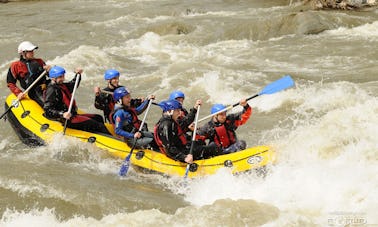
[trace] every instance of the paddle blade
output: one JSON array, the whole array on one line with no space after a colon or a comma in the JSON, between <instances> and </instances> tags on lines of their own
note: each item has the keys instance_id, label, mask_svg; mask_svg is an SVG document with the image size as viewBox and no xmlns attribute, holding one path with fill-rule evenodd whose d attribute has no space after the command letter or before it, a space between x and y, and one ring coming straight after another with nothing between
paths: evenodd
<instances>
[{"instance_id":1,"label":"paddle blade","mask_svg":"<svg viewBox=\"0 0 378 227\"><path fill-rule=\"evenodd\" d=\"M259 94L259 95L268 94L272 94L283 90L290 87L294 86L294 82L290 75L286 75L280 79L266 86Z\"/></svg>"},{"instance_id":2,"label":"paddle blade","mask_svg":"<svg viewBox=\"0 0 378 227\"><path fill-rule=\"evenodd\" d=\"M128 171L130 164L131 152L126 158L122 164L122 165L119 171L119 175L121 176L125 176Z\"/></svg>"}]
</instances>

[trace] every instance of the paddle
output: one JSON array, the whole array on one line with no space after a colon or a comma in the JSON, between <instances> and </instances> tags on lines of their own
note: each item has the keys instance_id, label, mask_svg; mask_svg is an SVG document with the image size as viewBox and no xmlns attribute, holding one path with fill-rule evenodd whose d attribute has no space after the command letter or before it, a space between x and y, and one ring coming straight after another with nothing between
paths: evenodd
<instances>
[{"instance_id":1,"label":"paddle","mask_svg":"<svg viewBox=\"0 0 378 227\"><path fill-rule=\"evenodd\" d=\"M77 72L75 76L76 78L75 83L71 98L68 111L66 112L71 113L72 108L74 100L75 93L78 86L79 78L80 74L78 73ZM64 127L63 134L64 136L66 131L68 119L66 119L65 122Z\"/></svg>"},{"instance_id":2,"label":"paddle","mask_svg":"<svg viewBox=\"0 0 378 227\"><path fill-rule=\"evenodd\" d=\"M114 92L102 90L100 90L100 93L109 94L109 95L113 95ZM159 106L157 102L152 102L153 105Z\"/></svg>"},{"instance_id":3,"label":"paddle","mask_svg":"<svg viewBox=\"0 0 378 227\"><path fill-rule=\"evenodd\" d=\"M197 128L198 119L200 110L200 104L199 106L198 104L197 111L195 118L195 123L193 132L192 137L192 141L189 154L193 155L193 149L195 141ZM190 163L188 163L186 169L185 173L184 178L187 178L189 171L190 167Z\"/></svg>"},{"instance_id":4,"label":"paddle","mask_svg":"<svg viewBox=\"0 0 378 227\"><path fill-rule=\"evenodd\" d=\"M125 176L127 174L130 164L130 159L134 149L135 149L136 144L138 139L135 139L134 143L130 152L128 156L126 156L125 160L123 162L119 171L119 175L121 176ZM153 99L150 99L144 116L138 131L139 132L141 131L145 122L146 118L147 115L151 105L153 103L152 100Z\"/></svg>"},{"instance_id":5,"label":"paddle","mask_svg":"<svg viewBox=\"0 0 378 227\"><path fill-rule=\"evenodd\" d=\"M43 71L35 81L22 93L27 94L35 85L47 72L46 70L44 71ZM16 98L18 99L13 101L11 106L0 116L0 119L2 119L12 108L17 106L20 100L20 99Z\"/></svg>"},{"instance_id":6,"label":"paddle","mask_svg":"<svg viewBox=\"0 0 378 227\"><path fill-rule=\"evenodd\" d=\"M100 90L100 93L109 94L109 95L113 95L114 92L104 90Z\"/></svg>"},{"instance_id":7,"label":"paddle","mask_svg":"<svg viewBox=\"0 0 378 227\"><path fill-rule=\"evenodd\" d=\"M268 94L272 94L283 90L290 87L294 86L294 82L290 76L291 75L286 75L280 79L273 82L269 84L259 93L246 99L246 101L248 101L261 95ZM225 111L233 108L239 105L239 103L235 103L235 104L228 106L227 108L214 113L200 119L199 122L200 122L218 114Z\"/></svg>"}]
</instances>

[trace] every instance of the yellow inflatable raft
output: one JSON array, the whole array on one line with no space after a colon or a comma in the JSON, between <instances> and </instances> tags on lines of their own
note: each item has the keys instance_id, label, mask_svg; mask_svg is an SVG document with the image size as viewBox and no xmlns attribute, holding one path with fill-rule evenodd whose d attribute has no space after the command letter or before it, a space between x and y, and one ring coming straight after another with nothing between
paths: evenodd
<instances>
[{"instance_id":1,"label":"yellow inflatable raft","mask_svg":"<svg viewBox=\"0 0 378 227\"><path fill-rule=\"evenodd\" d=\"M63 133L64 126L59 122L49 120L43 116L43 109L34 101L28 98L24 98L8 112L6 116L15 132L24 143L33 146L48 144L56 133ZM233 173L238 173L253 170L258 170L265 169L265 166L274 162L276 157L275 153L269 146L256 146L245 150L229 154L218 156L208 159L198 160L191 164L188 176L189 178L208 175L216 173L219 169L224 167L231 168ZM138 149L133 151L131 158L131 165L137 170L141 170L151 172L156 172L168 175L184 176L187 164L172 160L159 152L147 149L142 150ZM106 150L111 155L123 159L128 155L131 149L125 142L113 136L101 134L96 134L84 131L67 128L65 135L77 138L80 140L91 143L102 149ZM5 110L8 110L17 99L15 95L11 94L7 97L5 104ZM112 125L106 123L106 127L112 131Z\"/></svg>"}]
</instances>

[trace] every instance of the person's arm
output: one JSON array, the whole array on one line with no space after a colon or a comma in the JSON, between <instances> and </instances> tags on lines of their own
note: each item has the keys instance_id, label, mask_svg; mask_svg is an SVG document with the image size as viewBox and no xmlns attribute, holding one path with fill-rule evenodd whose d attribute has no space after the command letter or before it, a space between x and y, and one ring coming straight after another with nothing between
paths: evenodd
<instances>
[{"instance_id":1,"label":"person's arm","mask_svg":"<svg viewBox=\"0 0 378 227\"><path fill-rule=\"evenodd\" d=\"M16 85L17 81L17 76L15 71L14 70L13 65L9 68L7 76L7 85L11 92L17 96L18 96L18 94L22 93L22 90Z\"/></svg>"},{"instance_id":2,"label":"person's arm","mask_svg":"<svg viewBox=\"0 0 378 227\"><path fill-rule=\"evenodd\" d=\"M189 128L189 126L194 120L197 112L198 106L202 104L202 101L200 100L196 100L196 102L193 108L191 108L189 112L185 117L178 121L182 129L184 130Z\"/></svg>"},{"instance_id":3,"label":"person's arm","mask_svg":"<svg viewBox=\"0 0 378 227\"><path fill-rule=\"evenodd\" d=\"M135 108L137 115L139 115L144 112L144 109L145 111L148 105L149 101L155 99L155 96L153 95L149 95L143 102L142 104Z\"/></svg>"},{"instance_id":4,"label":"person's arm","mask_svg":"<svg viewBox=\"0 0 378 227\"><path fill-rule=\"evenodd\" d=\"M149 100L150 99L145 99L142 104L135 108L135 110L138 116L139 115L147 108L147 107Z\"/></svg>"},{"instance_id":5,"label":"person's arm","mask_svg":"<svg viewBox=\"0 0 378 227\"><path fill-rule=\"evenodd\" d=\"M252 109L247 103L244 107L243 105L243 111L239 113L235 120L235 123L234 123L236 127L240 126L246 123L249 119L252 113Z\"/></svg>"},{"instance_id":6,"label":"person's arm","mask_svg":"<svg viewBox=\"0 0 378 227\"><path fill-rule=\"evenodd\" d=\"M95 96L95 104L94 102L95 108L102 110L104 110L108 107L109 103L109 94L101 93L99 93L99 94Z\"/></svg>"},{"instance_id":7,"label":"person's arm","mask_svg":"<svg viewBox=\"0 0 378 227\"><path fill-rule=\"evenodd\" d=\"M79 88L81 80L81 73L80 75L80 73L75 73L75 74L74 78L70 81L69 82L65 82L66 85L70 92L72 93L74 89L75 84L77 77L79 80L77 85ZM77 74L79 74L80 76L77 76Z\"/></svg>"},{"instance_id":8,"label":"person's arm","mask_svg":"<svg viewBox=\"0 0 378 227\"><path fill-rule=\"evenodd\" d=\"M179 120L178 119L179 124L182 129L187 129L192 122L194 122L195 117L197 112L197 109L193 108L191 108L188 114L183 118Z\"/></svg>"}]
</instances>

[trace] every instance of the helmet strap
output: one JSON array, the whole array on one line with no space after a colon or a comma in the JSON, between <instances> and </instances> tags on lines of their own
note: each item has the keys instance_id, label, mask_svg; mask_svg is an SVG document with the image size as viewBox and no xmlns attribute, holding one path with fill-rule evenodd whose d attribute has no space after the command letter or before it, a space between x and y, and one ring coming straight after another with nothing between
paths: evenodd
<instances>
[{"instance_id":1,"label":"helmet strap","mask_svg":"<svg viewBox=\"0 0 378 227\"><path fill-rule=\"evenodd\" d=\"M111 79L109 80L108 81L108 87L111 89L115 89L118 87L114 85L113 85L111 81L113 80ZM118 84L118 86L119 86L119 85Z\"/></svg>"}]
</instances>

